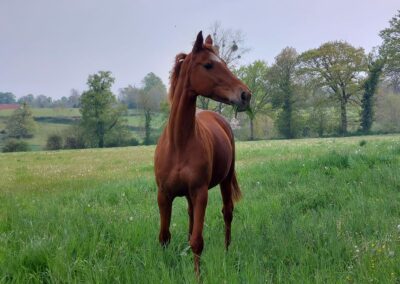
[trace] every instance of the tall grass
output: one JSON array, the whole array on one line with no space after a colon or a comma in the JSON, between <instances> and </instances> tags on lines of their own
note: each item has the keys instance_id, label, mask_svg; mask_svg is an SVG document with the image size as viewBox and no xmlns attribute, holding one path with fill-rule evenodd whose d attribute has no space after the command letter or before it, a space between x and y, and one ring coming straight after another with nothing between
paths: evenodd
<instances>
[{"instance_id":1,"label":"tall grass","mask_svg":"<svg viewBox=\"0 0 400 284\"><path fill-rule=\"evenodd\" d=\"M367 143L360 147L361 138L315 139L287 141L268 141L237 143L237 170L244 197L235 207L231 247L227 253L224 249L224 225L221 213L222 202L218 188L210 191L204 232L205 248L202 258L202 283L399 283L400 276L400 136L382 136L378 137L362 137ZM155 184L152 169L153 146L113 149L0 154L0 282L33 283L87 282L112 283L195 283L192 255L187 242L188 220L185 198L179 198L174 201L171 229L172 240L168 248L162 250L157 241L159 221Z\"/></svg>"}]
</instances>

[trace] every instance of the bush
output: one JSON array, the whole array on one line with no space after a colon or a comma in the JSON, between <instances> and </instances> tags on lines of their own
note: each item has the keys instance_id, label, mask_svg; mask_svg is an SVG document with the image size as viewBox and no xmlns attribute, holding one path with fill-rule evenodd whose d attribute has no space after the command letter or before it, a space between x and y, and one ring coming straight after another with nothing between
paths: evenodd
<instances>
[{"instance_id":1,"label":"bush","mask_svg":"<svg viewBox=\"0 0 400 284\"><path fill-rule=\"evenodd\" d=\"M158 138L160 137L156 137L150 136L146 142L145 139L142 143L142 145L156 145L158 141Z\"/></svg>"},{"instance_id":2,"label":"bush","mask_svg":"<svg viewBox=\"0 0 400 284\"><path fill-rule=\"evenodd\" d=\"M132 134L127 127L123 126L117 126L109 132L105 137L105 147L117 147L134 146L139 145L139 141L135 138L134 138Z\"/></svg>"},{"instance_id":3,"label":"bush","mask_svg":"<svg viewBox=\"0 0 400 284\"><path fill-rule=\"evenodd\" d=\"M9 139L5 144L2 150L4 153L7 152L24 152L29 151L29 148L27 142L21 140L13 139Z\"/></svg>"},{"instance_id":4,"label":"bush","mask_svg":"<svg viewBox=\"0 0 400 284\"><path fill-rule=\"evenodd\" d=\"M66 130L64 138L64 148L67 149L81 149L86 148L85 139L85 135L83 129L76 125L70 127L70 128Z\"/></svg>"},{"instance_id":5,"label":"bush","mask_svg":"<svg viewBox=\"0 0 400 284\"><path fill-rule=\"evenodd\" d=\"M360 146L362 147L366 145L367 143L367 141L365 140L361 140L359 143Z\"/></svg>"},{"instance_id":6,"label":"bush","mask_svg":"<svg viewBox=\"0 0 400 284\"><path fill-rule=\"evenodd\" d=\"M48 136L47 140L46 149L49 150L57 150L62 149L63 145L63 140L61 136L57 134L53 134L49 136Z\"/></svg>"},{"instance_id":7,"label":"bush","mask_svg":"<svg viewBox=\"0 0 400 284\"><path fill-rule=\"evenodd\" d=\"M128 146L137 146L141 143L138 142L140 141L135 138L132 138L128 140Z\"/></svg>"}]
</instances>

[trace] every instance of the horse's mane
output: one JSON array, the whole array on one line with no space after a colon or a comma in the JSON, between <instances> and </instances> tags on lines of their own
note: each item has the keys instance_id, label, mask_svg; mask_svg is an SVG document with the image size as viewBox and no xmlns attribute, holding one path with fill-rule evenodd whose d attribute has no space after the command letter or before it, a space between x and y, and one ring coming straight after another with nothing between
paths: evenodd
<instances>
[{"instance_id":1,"label":"horse's mane","mask_svg":"<svg viewBox=\"0 0 400 284\"><path fill-rule=\"evenodd\" d=\"M168 98L169 99L169 103L172 104L172 102L175 91L176 86L180 72L182 64L187 55L188 54L183 53L179 53L175 58L175 63L173 69L171 70L170 81L170 86Z\"/></svg>"}]
</instances>

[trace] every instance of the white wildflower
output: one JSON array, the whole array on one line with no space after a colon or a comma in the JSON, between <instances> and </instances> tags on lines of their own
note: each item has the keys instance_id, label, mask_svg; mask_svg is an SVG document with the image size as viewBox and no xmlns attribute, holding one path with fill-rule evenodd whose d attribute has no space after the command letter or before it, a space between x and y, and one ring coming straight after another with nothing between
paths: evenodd
<instances>
[{"instance_id":1,"label":"white wildflower","mask_svg":"<svg viewBox=\"0 0 400 284\"><path fill-rule=\"evenodd\" d=\"M233 130L234 129L240 129L240 123L238 119L234 117L233 117L230 122L230 124Z\"/></svg>"}]
</instances>

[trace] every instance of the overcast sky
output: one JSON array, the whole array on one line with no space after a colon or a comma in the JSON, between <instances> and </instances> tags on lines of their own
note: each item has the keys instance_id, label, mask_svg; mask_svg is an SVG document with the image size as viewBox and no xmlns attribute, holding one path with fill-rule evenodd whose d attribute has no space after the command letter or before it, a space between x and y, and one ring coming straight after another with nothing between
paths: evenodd
<instances>
[{"instance_id":1,"label":"overcast sky","mask_svg":"<svg viewBox=\"0 0 400 284\"><path fill-rule=\"evenodd\" d=\"M241 64L246 64L258 59L266 60L270 64L283 47L292 46L299 52L318 47L323 42L335 40L345 40L357 47L363 47L367 51L381 42L378 32L387 27L389 21L400 7L400 0L258 0L210 0L196 1L96 0L0 0L0 91L11 91L19 97L31 93L36 95L41 94L55 98L69 95L71 89L85 90L88 75L101 70L110 70L116 79L113 89L117 94L118 89L130 84L138 86L145 75L152 71L168 85L168 75L175 55L180 52L189 52L198 30L207 31L213 22L220 21L223 27L241 30L246 36L246 45L252 50L243 57Z\"/></svg>"}]
</instances>

